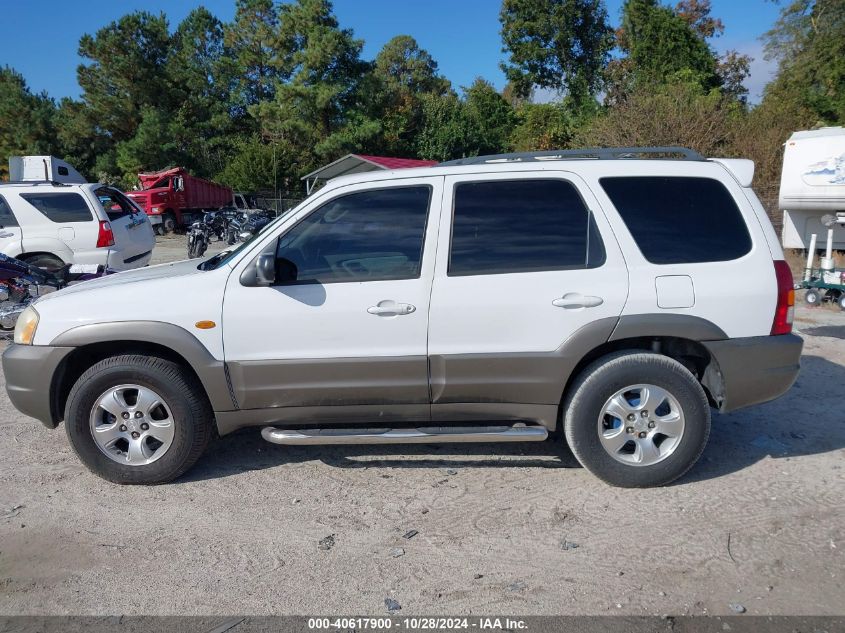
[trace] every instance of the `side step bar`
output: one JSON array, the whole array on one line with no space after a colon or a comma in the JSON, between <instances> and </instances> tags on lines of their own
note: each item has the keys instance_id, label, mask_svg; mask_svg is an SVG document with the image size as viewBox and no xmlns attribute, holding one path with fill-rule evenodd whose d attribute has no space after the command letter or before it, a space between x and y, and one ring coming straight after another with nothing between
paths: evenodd
<instances>
[{"instance_id":1,"label":"side step bar","mask_svg":"<svg viewBox=\"0 0 845 633\"><path fill-rule=\"evenodd\" d=\"M270 426L263 428L261 432L263 438L271 443L287 445L339 445L362 444L401 444L495 442L510 442L543 441L548 437L548 430L542 426L523 426L433 427L398 429L345 429L339 428L317 429L280 429Z\"/></svg>"}]
</instances>

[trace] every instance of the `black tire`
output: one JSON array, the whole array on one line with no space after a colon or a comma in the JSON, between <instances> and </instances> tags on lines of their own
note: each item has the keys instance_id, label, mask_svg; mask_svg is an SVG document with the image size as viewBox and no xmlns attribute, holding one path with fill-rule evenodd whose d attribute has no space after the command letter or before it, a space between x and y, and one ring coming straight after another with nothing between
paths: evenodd
<instances>
[{"instance_id":1,"label":"black tire","mask_svg":"<svg viewBox=\"0 0 845 633\"><path fill-rule=\"evenodd\" d=\"M161 236L165 235L163 225L162 223L158 223L154 225L153 224L154 234L156 235Z\"/></svg>"},{"instance_id":2,"label":"black tire","mask_svg":"<svg viewBox=\"0 0 845 633\"><path fill-rule=\"evenodd\" d=\"M194 465L206 448L213 435L213 414L202 387L191 373L178 364L158 357L139 355L121 355L107 358L97 363L83 373L71 389L65 411L65 427L71 445L83 464L95 474L111 482L122 484L161 484L174 480ZM90 413L98 398L108 389L126 383L136 384L155 390L166 403L173 415L175 428L172 443L160 459L148 464L132 466L118 463L104 454L94 441L90 424Z\"/></svg>"},{"instance_id":3,"label":"black tire","mask_svg":"<svg viewBox=\"0 0 845 633\"><path fill-rule=\"evenodd\" d=\"M569 446L579 463L600 479L614 486L636 488L666 485L685 474L698 460L706 445L710 430L710 410L705 392L695 377L681 364L673 359L657 354L632 350L606 356L596 361L583 370L569 390L564 403L564 433ZM599 417L606 402L621 389L637 384L653 384L669 392L678 402L685 418L684 431L674 451L657 463L639 466L620 462L604 449L599 438Z\"/></svg>"},{"instance_id":4,"label":"black tire","mask_svg":"<svg viewBox=\"0 0 845 633\"><path fill-rule=\"evenodd\" d=\"M29 264L50 272L56 272L65 266L65 263L57 256L46 253L38 253L40 254L26 255L21 255L19 259Z\"/></svg>"},{"instance_id":5,"label":"black tire","mask_svg":"<svg viewBox=\"0 0 845 633\"><path fill-rule=\"evenodd\" d=\"M177 226L176 219L175 215L171 212L165 212L162 216L162 230L167 234L172 233L176 230Z\"/></svg>"},{"instance_id":6,"label":"black tire","mask_svg":"<svg viewBox=\"0 0 845 633\"><path fill-rule=\"evenodd\" d=\"M204 254L207 249L207 244L205 238L202 236L195 236L191 241L189 239L188 254L189 259L199 258Z\"/></svg>"},{"instance_id":7,"label":"black tire","mask_svg":"<svg viewBox=\"0 0 845 633\"><path fill-rule=\"evenodd\" d=\"M845 292L840 292L837 302L841 310L845 311Z\"/></svg>"},{"instance_id":8,"label":"black tire","mask_svg":"<svg viewBox=\"0 0 845 633\"><path fill-rule=\"evenodd\" d=\"M818 290L814 288L810 288L805 292L804 300L807 305L811 307L815 307L820 305L822 301L822 295Z\"/></svg>"}]
</instances>

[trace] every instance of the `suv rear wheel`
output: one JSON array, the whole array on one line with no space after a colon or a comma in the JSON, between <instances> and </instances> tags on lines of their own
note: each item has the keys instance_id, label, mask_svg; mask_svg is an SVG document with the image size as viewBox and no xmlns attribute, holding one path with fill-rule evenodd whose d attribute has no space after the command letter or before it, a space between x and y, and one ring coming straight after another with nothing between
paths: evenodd
<instances>
[{"instance_id":1,"label":"suv rear wheel","mask_svg":"<svg viewBox=\"0 0 845 633\"><path fill-rule=\"evenodd\" d=\"M65 426L70 443L81 460L92 472L112 482L124 484L159 484L173 480L189 469L200 457L212 437L212 412L199 384L193 376L178 364L161 358L137 355L121 355L102 360L83 373L71 390L65 412Z\"/></svg>"},{"instance_id":2,"label":"suv rear wheel","mask_svg":"<svg viewBox=\"0 0 845 633\"><path fill-rule=\"evenodd\" d=\"M576 380L564 405L564 433L571 450L581 464L600 479L619 487L645 487L665 485L686 473L699 458L706 444L710 429L710 410L704 390L694 376L679 362L658 354L632 351L606 356L586 368Z\"/></svg>"},{"instance_id":3,"label":"suv rear wheel","mask_svg":"<svg viewBox=\"0 0 845 633\"><path fill-rule=\"evenodd\" d=\"M50 272L55 272L61 269L65 264L61 259L48 253L37 253L39 254L27 255L22 255L18 258L29 264Z\"/></svg>"}]
</instances>

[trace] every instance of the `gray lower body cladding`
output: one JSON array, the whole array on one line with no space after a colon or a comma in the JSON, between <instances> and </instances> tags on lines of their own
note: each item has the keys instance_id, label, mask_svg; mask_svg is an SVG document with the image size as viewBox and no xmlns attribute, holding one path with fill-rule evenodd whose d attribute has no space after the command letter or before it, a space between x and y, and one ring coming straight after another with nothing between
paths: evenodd
<instances>
[{"instance_id":1,"label":"gray lower body cladding","mask_svg":"<svg viewBox=\"0 0 845 633\"><path fill-rule=\"evenodd\" d=\"M719 404L721 412L728 412L744 407L772 400L784 394L793 384L798 377L803 341L796 334L752 337L702 342L717 363L709 367L703 381Z\"/></svg>"}]
</instances>

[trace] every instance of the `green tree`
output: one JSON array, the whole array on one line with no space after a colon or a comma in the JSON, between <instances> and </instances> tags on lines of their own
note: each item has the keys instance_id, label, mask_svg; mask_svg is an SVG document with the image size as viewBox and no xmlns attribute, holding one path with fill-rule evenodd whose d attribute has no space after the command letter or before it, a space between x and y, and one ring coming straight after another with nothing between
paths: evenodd
<instances>
[{"instance_id":1,"label":"green tree","mask_svg":"<svg viewBox=\"0 0 845 633\"><path fill-rule=\"evenodd\" d=\"M116 143L133 138L145 107L155 107L170 111L175 101L175 94L166 67L171 41L166 18L163 14L156 16L146 12L133 12L102 28L93 36L86 34L80 39L79 54L86 61L78 67L77 75L82 91L82 98L100 127L108 132Z\"/></svg>"},{"instance_id":2,"label":"green tree","mask_svg":"<svg viewBox=\"0 0 845 633\"><path fill-rule=\"evenodd\" d=\"M282 166L290 167L292 157L284 155L279 148L264 142L256 135L238 140L224 168L215 176L218 181L240 191L255 192L272 190L276 185L281 185L284 190L290 186L290 180L295 180L295 175L288 174L283 171Z\"/></svg>"},{"instance_id":3,"label":"green tree","mask_svg":"<svg viewBox=\"0 0 845 633\"><path fill-rule=\"evenodd\" d=\"M670 83L677 80L694 81L707 90L719 86L721 82L717 72L716 56L695 26L696 20L690 23L670 8L662 5L656 0L625 0L622 11L622 24L617 34L618 44L629 60L627 71L632 77L635 84L655 84Z\"/></svg>"},{"instance_id":4,"label":"green tree","mask_svg":"<svg viewBox=\"0 0 845 633\"><path fill-rule=\"evenodd\" d=\"M777 60L779 65L777 78L766 88L765 100L786 101L808 110L814 114L818 122L828 124L845 122L845 0L794 0L784 7L776 24L764 37L767 58Z\"/></svg>"},{"instance_id":5,"label":"green tree","mask_svg":"<svg viewBox=\"0 0 845 633\"><path fill-rule=\"evenodd\" d=\"M422 95L427 94L443 95L451 90L450 82L437 73L437 64L428 52L420 48L415 39L406 35L399 35L388 41L375 58L373 71L374 95L372 110L374 116L380 119L382 127L383 151L396 155L406 155L414 152L414 141L422 122Z\"/></svg>"},{"instance_id":6,"label":"green tree","mask_svg":"<svg viewBox=\"0 0 845 633\"><path fill-rule=\"evenodd\" d=\"M468 142L464 150L470 155L479 155L501 153L509 150L511 137L516 123L516 118L512 107L490 83L478 77L467 90L461 114L465 120L468 133Z\"/></svg>"},{"instance_id":7,"label":"green tree","mask_svg":"<svg viewBox=\"0 0 845 633\"><path fill-rule=\"evenodd\" d=\"M370 66L360 58L363 42L354 38L350 30L340 28L329 0L300 0L281 6L280 19L276 42L280 72L290 80L277 83L275 101L261 103L253 110L261 122L263 136L291 149L293 154L307 155L313 165L322 160L337 158L337 154L354 149L359 149L376 138L380 130L380 124L364 115L364 100L361 91L362 78L367 77Z\"/></svg>"},{"instance_id":8,"label":"green tree","mask_svg":"<svg viewBox=\"0 0 845 633\"><path fill-rule=\"evenodd\" d=\"M570 113L570 109L560 102L537 104L529 103L523 104L516 110L517 124L511 136L511 145L515 151L524 151L562 149L569 146L575 130L575 124Z\"/></svg>"},{"instance_id":9,"label":"green tree","mask_svg":"<svg viewBox=\"0 0 845 633\"><path fill-rule=\"evenodd\" d=\"M173 36L173 46L166 66L174 88L179 94L179 99L167 122L168 130L176 147L185 158L185 166L193 169L200 175L209 176L223 168L228 153L231 149L233 136L243 127L242 110L230 108L232 93L238 88L224 41L224 25L204 7L193 10L178 26Z\"/></svg>"},{"instance_id":10,"label":"green tree","mask_svg":"<svg viewBox=\"0 0 845 633\"><path fill-rule=\"evenodd\" d=\"M141 121L132 138L123 141L116 146L116 162L126 186L137 182L137 174L142 171L153 169L160 169L168 166L188 163L190 159L180 148L172 132L173 128L168 114L159 109L151 107L144 107L141 114Z\"/></svg>"},{"instance_id":11,"label":"green tree","mask_svg":"<svg viewBox=\"0 0 845 633\"><path fill-rule=\"evenodd\" d=\"M463 110L463 103L453 91L443 95L431 93L422 96L422 123L415 143L417 156L424 159L443 161L467 156L467 148L470 142L470 131Z\"/></svg>"},{"instance_id":12,"label":"green tree","mask_svg":"<svg viewBox=\"0 0 845 633\"><path fill-rule=\"evenodd\" d=\"M66 160L90 181L111 182L116 179L116 155L113 141L107 132L100 128L90 108L83 102L64 97L60 103L54 118L58 148L55 154Z\"/></svg>"},{"instance_id":13,"label":"green tree","mask_svg":"<svg viewBox=\"0 0 845 633\"><path fill-rule=\"evenodd\" d=\"M602 0L504 0L500 14L504 51L509 54L509 60L501 66L519 96L527 96L533 87L543 87L568 94L576 106L587 102L600 89L602 73L613 43L612 32L607 21L607 13Z\"/></svg>"},{"instance_id":14,"label":"green tree","mask_svg":"<svg viewBox=\"0 0 845 633\"><path fill-rule=\"evenodd\" d=\"M247 107L273 98L276 82L278 78L276 47L276 33L279 25L278 12L273 0L237 0L234 21L225 27L225 43L229 50L233 75L237 78L237 88L231 105L242 114L246 112Z\"/></svg>"},{"instance_id":15,"label":"green tree","mask_svg":"<svg viewBox=\"0 0 845 633\"><path fill-rule=\"evenodd\" d=\"M0 177L7 177L7 160L10 155L33 154L46 154L53 153L55 145L54 117L56 109L55 103L45 94L33 94L28 87L22 75L7 66L0 68Z\"/></svg>"}]
</instances>

